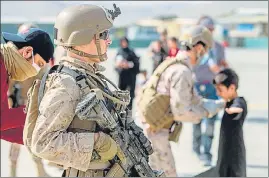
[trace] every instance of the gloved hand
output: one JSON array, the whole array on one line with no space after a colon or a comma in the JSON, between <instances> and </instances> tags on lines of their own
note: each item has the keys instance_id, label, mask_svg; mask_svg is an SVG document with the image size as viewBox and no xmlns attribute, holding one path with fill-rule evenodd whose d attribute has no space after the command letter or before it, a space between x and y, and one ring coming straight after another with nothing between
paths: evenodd
<instances>
[{"instance_id":1,"label":"gloved hand","mask_svg":"<svg viewBox=\"0 0 269 178\"><path fill-rule=\"evenodd\" d=\"M98 154L101 158L102 161L105 161L112 160L115 156L117 152L117 145L115 141L108 135L102 132L99 132L99 135L94 144L94 148Z\"/></svg>"},{"instance_id":2,"label":"gloved hand","mask_svg":"<svg viewBox=\"0 0 269 178\"><path fill-rule=\"evenodd\" d=\"M123 165L127 163L127 160L125 156L123 151L121 150L120 146L117 146L117 154L116 154L120 160Z\"/></svg>"},{"instance_id":3,"label":"gloved hand","mask_svg":"<svg viewBox=\"0 0 269 178\"><path fill-rule=\"evenodd\" d=\"M207 118L210 118L217 114L220 110L224 108L226 103L223 99L215 100L207 99L203 98L202 102L202 106L207 110L208 114Z\"/></svg>"},{"instance_id":4,"label":"gloved hand","mask_svg":"<svg viewBox=\"0 0 269 178\"><path fill-rule=\"evenodd\" d=\"M101 161L107 161L111 160L117 155L120 160L121 160L122 164L125 164L126 162L126 158L123 152L117 143L108 135L102 132L99 132L99 135L95 142L94 147L94 148L98 154L101 158Z\"/></svg>"}]
</instances>

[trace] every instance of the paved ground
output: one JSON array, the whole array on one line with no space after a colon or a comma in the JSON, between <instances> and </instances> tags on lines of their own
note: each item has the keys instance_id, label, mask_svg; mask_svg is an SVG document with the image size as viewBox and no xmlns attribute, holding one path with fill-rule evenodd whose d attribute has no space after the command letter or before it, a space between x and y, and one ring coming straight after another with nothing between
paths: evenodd
<instances>
[{"instance_id":1,"label":"paved ground","mask_svg":"<svg viewBox=\"0 0 269 178\"><path fill-rule=\"evenodd\" d=\"M267 123L258 123L246 122L244 127L245 135L244 133L245 138L245 142L247 151L247 176L252 177L268 177L268 130ZM184 132L180 141L179 145L174 145L173 150L176 156L176 162L179 176L186 176L186 177L195 175L198 173L208 169L207 167L203 167L200 162L197 158L191 151L192 146L191 142L192 126L189 124L185 125ZM217 156L218 143L220 123L219 120L216 124L215 137L212 150L214 154L213 155L214 164L216 164Z\"/></svg>"},{"instance_id":2,"label":"paved ground","mask_svg":"<svg viewBox=\"0 0 269 178\"><path fill-rule=\"evenodd\" d=\"M259 123L250 121L245 123L244 129L245 133L245 140L247 151L247 175L250 177L268 177L268 122L266 121ZM203 167L201 163L197 158L192 152L191 146L192 124L185 124L183 132L179 144L172 144L173 152L175 156L178 174L179 176L186 177L190 177L199 173L209 168ZM33 162L30 157L26 149L22 146L21 153L19 158L18 171L18 176L21 177L36 176L36 171ZM9 149L9 143L1 140L1 177L9 176L9 163L8 159ZM220 121L216 121L215 137L212 150L213 152L213 160L215 165L217 157L217 153L219 133ZM46 165L46 169L51 176L60 176L61 172L55 168Z\"/></svg>"},{"instance_id":3,"label":"paved ground","mask_svg":"<svg viewBox=\"0 0 269 178\"><path fill-rule=\"evenodd\" d=\"M244 133L247 155L247 175L250 177L268 177L268 55L267 50L251 50L229 49L227 51L227 58L232 67L239 73L240 79L240 87L239 94L245 96L249 105L249 114L244 126ZM202 166L200 162L192 152L192 124L185 124L182 135L178 144L173 144L172 147L176 160L178 174L179 176L190 177L195 175L209 168L207 168ZM33 162L26 149L22 146L18 164L18 177L31 177L36 176L36 171ZM9 162L8 157L10 143L1 140L1 177L5 177L9 176ZM219 135L220 121L216 122L215 136L212 149L214 164L217 158L218 141ZM113 64L113 60L111 60L106 63L107 69L106 74L109 74L115 82L117 78L112 66ZM51 176L60 176L62 172L53 167L48 166L46 161L46 169ZM151 64L149 60L150 59L142 58L142 68L145 68L151 71ZM138 50L139 55L143 55L145 51L143 50ZM116 53L110 50L109 55L111 56Z\"/></svg>"}]
</instances>

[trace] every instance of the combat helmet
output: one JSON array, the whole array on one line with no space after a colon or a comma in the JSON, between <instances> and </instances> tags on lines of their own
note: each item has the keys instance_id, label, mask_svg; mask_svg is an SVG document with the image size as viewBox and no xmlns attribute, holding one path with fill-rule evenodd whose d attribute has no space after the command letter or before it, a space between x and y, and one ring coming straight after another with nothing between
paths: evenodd
<instances>
[{"instance_id":1,"label":"combat helmet","mask_svg":"<svg viewBox=\"0 0 269 178\"><path fill-rule=\"evenodd\" d=\"M65 9L58 14L54 27L54 43L59 46L63 46L65 49L83 57L94 58L99 58L101 62L107 59L106 53L102 54L101 55L100 39L106 40L108 37L108 29L112 27L114 20L121 12L119 8L113 3L114 10L109 10L103 7L95 5L86 4L82 5L78 5L65 8ZM73 46L76 46L88 44L93 40L94 38L98 54L99 55L94 55L90 54L74 49Z\"/></svg>"},{"instance_id":2,"label":"combat helmet","mask_svg":"<svg viewBox=\"0 0 269 178\"><path fill-rule=\"evenodd\" d=\"M211 32L205 27L200 25L196 25L183 34L181 38L180 37L181 45L181 46L185 46L189 48L190 49L192 49L193 46L200 42L204 43L206 46L206 48L212 48L213 44L213 37Z\"/></svg>"}]
</instances>

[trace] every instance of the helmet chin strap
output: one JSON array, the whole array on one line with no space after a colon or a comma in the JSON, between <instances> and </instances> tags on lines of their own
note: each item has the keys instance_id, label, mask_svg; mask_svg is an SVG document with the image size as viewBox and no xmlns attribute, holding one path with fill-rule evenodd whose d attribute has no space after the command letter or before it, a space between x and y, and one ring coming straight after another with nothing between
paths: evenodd
<instances>
[{"instance_id":1,"label":"helmet chin strap","mask_svg":"<svg viewBox=\"0 0 269 178\"><path fill-rule=\"evenodd\" d=\"M98 56L101 62L108 60L107 59L107 54L106 53L102 54L101 53L101 48L99 35L94 35L96 47L97 49Z\"/></svg>"},{"instance_id":2,"label":"helmet chin strap","mask_svg":"<svg viewBox=\"0 0 269 178\"><path fill-rule=\"evenodd\" d=\"M106 60L107 60L107 55L106 53L102 54L101 53L100 40L98 35L94 35L95 41L96 46L98 55L94 55L87 53L86 53L82 51L77 50L72 47L68 47L64 46L65 49L69 51L82 57L86 57L90 59L95 59L97 58L102 62Z\"/></svg>"}]
</instances>

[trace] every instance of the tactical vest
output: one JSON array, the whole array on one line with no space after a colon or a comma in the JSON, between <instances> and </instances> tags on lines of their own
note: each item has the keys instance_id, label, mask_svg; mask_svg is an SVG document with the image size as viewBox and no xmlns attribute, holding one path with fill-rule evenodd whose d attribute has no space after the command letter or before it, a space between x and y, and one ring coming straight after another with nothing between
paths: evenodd
<instances>
[{"instance_id":1,"label":"tactical vest","mask_svg":"<svg viewBox=\"0 0 269 178\"><path fill-rule=\"evenodd\" d=\"M138 104L139 112L147 123L150 125L151 130L155 131L159 131L160 129L165 128L169 129L172 125L174 122L173 115L169 112L170 110L170 96L168 95L162 94L157 92L157 87L161 76L164 71L170 66L176 64L181 64L187 66L184 62L182 62L183 58L172 58L166 60L159 65L153 73L151 77L143 88L138 100Z\"/></svg>"},{"instance_id":2,"label":"tactical vest","mask_svg":"<svg viewBox=\"0 0 269 178\"><path fill-rule=\"evenodd\" d=\"M73 77L76 81L81 90L86 90L82 92L86 92L90 90L89 87L84 85L86 83L82 80L85 80L80 74L75 72L75 71L70 69L63 66L53 66L50 71L47 72L42 78L39 91L38 98L38 106L39 106L42 99L46 90L46 81L48 74L54 73L55 72L60 73L67 74ZM96 127L96 123L93 121L85 120L81 120L76 116L75 116L69 127L67 131L70 132L80 132L78 133L87 132L95 132Z\"/></svg>"},{"instance_id":3,"label":"tactical vest","mask_svg":"<svg viewBox=\"0 0 269 178\"><path fill-rule=\"evenodd\" d=\"M42 78L42 79L38 96L38 107L44 95L46 89L45 84L46 86L46 81L48 74L50 74L54 72L60 73L67 74L71 76L75 79L77 84L81 90L83 94L84 95L90 92L90 90L95 88L99 88L97 82L103 87L108 88L107 84L103 81L101 80L100 76L107 81L118 90L119 90L110 80L106 78L102 75L98 76L94 74L89 74L92 79L93 80L89 80L88 77L80 72L73 70L63 66L64 65L59 65L61 66L55 66L50 69ZM70 126L68 131L75 132L92 132L96 131L96 121L80 120L76 115L70 125ZM115 101L117 111L118 110L123 110L127 107L124 106L131 100L127 97L128 93L129 92L121 91L121 93L112 94L112 93L108 94L101 87L102 93L103 95L109 99L113 101ZM115 95L118 97L113 97L110 95ZM127 102L125 102L121 101L123 100ZM86 84L88 83L89 85Z\"/></svg>"},{"instance_id":4,"label":"tactical vest","mask_svg":"<svg viewBox=\"0 0 269 178\"><path fill-rule=\"evenodd\" d=\"M118 89L113 83L102 75L98 76L94 74L90 74L91 81L85 74L78 71L73 70L68 68L62 65L58 66L54 66L48 71L43 75L39 89L38 96L38 104L34 110L38 110L41 101L45 93L46 89L46 80L49 74L56 72L59 73L67 74L71 76L75 79L77 84L80 88L83 94L84 95L90 92L91 89L97 88L97 82L104 87L108 87L106 83L99 78L100 76L104 79L117 89ZM111 165L107 162L105 163L94 163L90 164L91 170L84 172L73 168L69 168L64 172L63 176L68 177L97 177L95 176L101 177L105 176L105 172L101 170ZM94 121L85 120L81 120L76 116L75 116L69 127L66 131L75 133L96 132L98 131L98 124ZM102 94L111 100L115 101L115 110L124 110L127 106L130 100L131 99L127 96L129 92L125 91L116 91L116 93L112 93L108 94L102 90ZM32 134L36 123L37 117L33 118L27 118L25 123L23 137L24 143L30 152L31 148L31 144ZM27 111L29 106L27 104L26 111ZM112 97L111 95L116 96L118 97ZM123 175L119 175L115 174L120 177ZM94 169L96 171L90 171ZM32 93L30 91L28 94Z\"/></svg>"}]
</instances>

